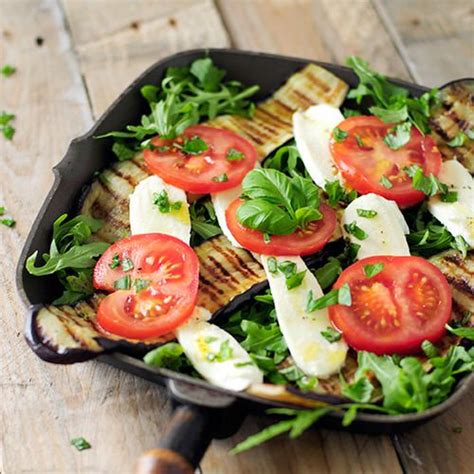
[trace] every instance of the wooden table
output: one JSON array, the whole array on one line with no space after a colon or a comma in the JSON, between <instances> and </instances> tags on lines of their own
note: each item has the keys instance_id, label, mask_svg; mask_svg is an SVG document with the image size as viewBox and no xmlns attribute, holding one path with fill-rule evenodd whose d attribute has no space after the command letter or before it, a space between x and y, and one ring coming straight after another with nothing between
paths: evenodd
<instances>
[{"instance_id":1,"label":"wooden table","mask_svg":"<svg viewBox=\"0 0 474 474\"><path fill-rule=\"evenodd\" d=\"M0 79L0 108L15 113L17 133L11 143L0 137L0 205L5 205L17 220L16 228L0 228L0 312L1 318L0 473L130 472L134 459L144 450L155 446L171 410L163 389L100 363L92 362L66 367L48 365L35 358L22 337L24 310L15 290L14 271L20 250L39 207L53 180L51 169L61 158L71 138L84 133L133 78L152 63L176 51L199 47L235 47L340 62L349 54L361 55L383 72L431 86L439 85L455 77L474 76L474 4L472 0L201 0L0 0L0 64L13 64L19 69L13 77ZM447 414L421 428L399 435L375 437L315 429L293 442L283 437L239 456L228 456L228 450L243 438L266 425L267 420L250 417L237 435L230 439L213 443L202 464L204 473L343 473L354 472L465 473L474 471L471 454L474 441L473 394ZM69 445L70 438L84 436L94 447L80 453Z\"/></svg>"}]
</instances>

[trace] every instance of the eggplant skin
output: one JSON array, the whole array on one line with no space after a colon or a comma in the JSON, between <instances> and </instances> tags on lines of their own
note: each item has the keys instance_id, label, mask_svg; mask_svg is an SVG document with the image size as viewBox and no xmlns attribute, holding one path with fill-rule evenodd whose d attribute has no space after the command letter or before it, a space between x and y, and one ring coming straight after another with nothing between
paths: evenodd
<instances>
[{"instance_id":1,"label":"eggplant skin","mask_svg":"<svg viewBox=\"0 0 474 474\"><path fill-rule=\"evenodd\" d=\"M451 147L447 144L461 132L465 133L469 130L474 131L474 79L466 79L447 86L441 90L441 105L433 109L431 112L430 126L432 130L432 134L439 149L445 159L457 159L472 174L474 174L474 140L467 137L463 145L458 147Z\"/></svg>"}]
</instances>

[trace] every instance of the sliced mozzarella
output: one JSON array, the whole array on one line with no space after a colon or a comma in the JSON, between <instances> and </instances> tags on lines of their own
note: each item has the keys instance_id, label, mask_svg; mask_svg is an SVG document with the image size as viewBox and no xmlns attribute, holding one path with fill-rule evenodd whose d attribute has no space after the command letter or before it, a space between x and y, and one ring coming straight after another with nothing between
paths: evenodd
<instances>
[{"instance_id":1,"label":"sliced mozzarella","mask_svg":"<svg viewBox=\"0 0 474 474\"><path fill-rule=\"evenodd\" d=\"M223 234L228 238L232 245L238 248L242 247L236 240L233 236L229 229L227 225L225 214L227 209L231 203L241 195L242 191L242 187L239 185L225 191L214 194L211 195L212 200L214 208L219 225L222 230Z\"/></svg>"},{"instance_id":2,"label":"sliced mozzarella","mask_svg":"<svg viewBox=\"0 0 474 474\"><path fill-rule=\"evenodd\" d=\"M322 297L323 293L315 277L308 269L300 257L275 257L277 262L290 261L296 263L298 272L306 270L304 279L300 286L290 290L286 288L285 277L281 272L271 273L268 268L268 259L273 257L262 256L262 261L270 286L274 301L278 323L294 362L305 374L323 378L338 372L344 364L348 347L343 340L331 343L320 334L331 326L327 309L317 310L308 314L305 309L309 290L312 291L315 298Z\"/></svg>"},{"instance_id":3,"label":"sliced mozzarella","mask_svg":"<svg viewBox=\"0 0 474 474\"><path fill-rule=\"evenodd\" d=\"M352 242L361 246L356 257L359 259L377 255L385 255L406 256L410 255L408 244L404 234L410 233L408 227L403 215L394 201L388 200L376 194L368 194L359 197L350 203L343 213L342 224L349 225L354 222L361 229L367 234L367 238L360 240L350 233L344 230L344 234ZM376 211L377 215L371 218L359 216L357 209Z\"/></svg>"},{"instance_id":4,"label":"sliced mozzarella","mask_svg":"<svg viewBox=\"0 0 474 474\"><path fill-rule=\"evenodd\" d=\"M161 233L173 236L189 244L191 231L191 225L186 195L184 191L166 183L158 176L153 175L140 182L135 188L133 192L130 196L130 223L132 235L150 233ZM154 203L155 199L155 195L163 191L166 191L170 203L181 202L181 208L178 210L172 210L168 213L162 213Z\"/></svg>"},{"instance_id":5,"label":"sliced mozzarella","mask_svg":"<svg viewBox=\"0 0 474 474\"><path fill-rule=\"evenodd\" d=\"M466 168L454 159L443 163L437 179L449 186L449 190L457 192L457 201L452 203L442 202L439 196L430 197L428 204L428 208L432 215L442 223L453 236L462 236L470 247L474 247L474 180Z\"/></svg>"},{"instance_id":6,"label":"sliced mozzarella","mask_svg":"<svg viewBox=\"0 0 474 474\"><path fill-rule=\"evenodd\" d=\"M296 112L293 116L293 129L296 145L306 169L316 184L322 188L324 188L326 181L341 180L332 158L329 146L331 131L345 119L339 109L326 104L314 105L302 112Z\"/></svg>"},{"instance_id":7,"label":"sliced mozzarella","mask_svg":"<svg viewBox=\"0 0 474 474\"><path fill-rule=\"evenodd\" d=\"M263 375L259 368L255 365L246 351L231 335L216 325L207 322L211 315L207 310L201 307L196 307L192 317L183 325L175 331L177 338L189 360L200 375L213 384L226 389L237 391L243 391L252 384L262 383ZM227 353L227 358L221 361L215 356L220 353Z\"/></svg>"}]
</instances>

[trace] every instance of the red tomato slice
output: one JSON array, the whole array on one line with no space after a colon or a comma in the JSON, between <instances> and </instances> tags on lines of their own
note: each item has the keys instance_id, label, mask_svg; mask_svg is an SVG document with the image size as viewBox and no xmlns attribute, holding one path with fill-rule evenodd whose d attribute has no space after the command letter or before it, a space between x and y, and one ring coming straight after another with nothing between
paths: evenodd
<instances>
[{"instance_id":1,"label":"red tomato slice","mask_svg":"<svg viewBox=\"0 0 474 474\"><path fill-rule=\"evenodd\" d=\"M163 147L163 151L155 150L145 150L144 157L149 170L171 184L191 193L201 194L218 192L237 186L249 171L254 168L257 158L257 153L254 146L240 135L226 130L200 125L196 125L186 129L183 135L173 140L166 140L155 137L151 143L156 147ZM186 154L179 149L186 139L191 139L199 136L207 145L209 149L199 154Z\"/></svg>"},{"instance_id":2,"label":"red tomato slice","mask_svg":"<svg viewBox=\"0 0 474 474\"><path fill-rule=\"evenodd\" d=\"M115 242L99 259L94 270L94 288L109 291L124 288L109 295L101 302L97 315L97 322L102 328L119 336L136 339L144 339L156 337L166 334L184 322L191 314L194 308L197 296L199 277L199 262L193 250L179 239L163 234L156 233L137 235Z\"/></svg>"},{"instance_id":3,"label":"red tomato slice","mask_svg":"<svg viewBox=\"0 0 474 474\"><path fill-rule=\"evenodd\" d=\"M384 143L384 137L393 124L388 124L373 116L357 116L348 118L339 124L338 128L349 134L343 141L337 142L333 136L330 143L331 152L334 160L348 184L362 194L375 193L394 201L401 207L409 207L423 200L425 196L421 191L413 189L412 180L403 169L415 164L421 166L425 175L438 175L442 160L441 155L431 137L422 135L416 128L412 126L410 142L398 150L393 150ZM381 181L384 176L393 186L389 188L382 185Z\"/></svg>"},{"instance_id":4,"label":"red tomato slice","mask_svg":"<svg viewBox=\"0 0 474 474\"><path fill-rule=\"evenodd\" d=\"M306 230L300 230L288 235L274 235L270 237L270 242L266 243L262 232L244 227L237 219L237 211L243 201L238 198L232 202L226 211L226 219L227 225L232 234L239 243L247 249L261 254L279 256L302 255L310 255L322 249L334 233L337 223L336 213L332 208L324 204L321 205L319 209L323 216L320 220L311 222L308 226Z\"/></svg>"},{"instance_id":5,"label":"red tomato slice","mask_svg":"<svg viewBox=\"0 0 474 474\"><path fill-rule=\"evenodd\" d=\"M343 271L334 285L335 289L347 283L350 287L352 302L351 306L336 305L329 307L329 314L332 322L343 334L345 340L352 348L382 354L398 353L403 354L419 352L421 343L425 340L436 342L445 332L445 324L449 321L451 314L452 297L450 288L446 279L439 269L423 258L411 256L375 256L360 260ZM381 272L369 278L364 274L364 266L382 263L384 266Z\"/></svg>"}]
</instances>

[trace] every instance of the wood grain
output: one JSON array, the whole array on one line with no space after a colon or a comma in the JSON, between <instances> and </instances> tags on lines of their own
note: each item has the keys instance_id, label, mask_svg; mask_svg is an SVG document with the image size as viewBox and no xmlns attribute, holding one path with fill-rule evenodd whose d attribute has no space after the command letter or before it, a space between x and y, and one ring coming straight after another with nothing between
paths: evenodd
<instances>
[{"instance_id":1,"label":"wood grain","mask_svg":"<svg viewBox=\"0 0 474 474\"><path fill-rule=\"evenodd\" d=\"M93 114L97 118L135 77L158 60L176 52L199 47L225 47L229 45L227 33L211 0L178 1L147 0L134 3L127 0L94 0L94 8L90 8L90 2L78 0L63 0L68 24L70 28L92 105ZM108 24L108 17L113 17L113 22L104 29L101 25Z\"/></svg>"},{"instance_id":2,"label":"wood grain","mask_svg":"<svg viewBox=\"0 0 474 474\"><path fill-rule=\"evenodd\" d=\"M375 0L375 4L391 35L396 42L416 81L427 86L438 87L452 80L464 77L474 77L474 2L462 0Z\"/></svg>"},{"instance_id":3,"label":"wood grain","mask_svg":"<svg viewBox=\"0 0 474 474\"><path fill-rule=\"evenodd\" d=\"M93 118L98 116L137 74L161 58L176 51L196 47L234 45L238 47L341 62L350 54L360 54L383 72L407 79L411 70L417 79L429 84L443 82L444 73L472 66L472 2L434 0L436 8L421 8L422 2L370 0L217 0L217 7L208 0L46 0L0 0L0 64L9 63L19 67L16 75L8 79L0 78L0 108L15 112L17 131L13 143L0 139L0 205L4 204L19 222L14 229L0 228L0 301L9 303L0 307L2 345L0 349L0 473L33 472L130 472L137 456L145 450L154 448L171 412L164 389L95 361L68 367L50 366L36 359L21 337L24 309L16 294L13 276L15 264L32 221L52 181L51 167L60 160L70 140L90 128ZM270 423L266 418L249 417L241 431L230 440L214 441L203 462L204 474L263 473L398 473L402 471L390 438L384 436L374 437L324 430L307 432L298 442L282 437L252 451L233 457L227 453L233 445ZM472 472L469 453L474 435L471 395L446 415L417 430L393 437L405 473ZM80 453L70 446L69 439L83 435L93 447ZM42 46L37 46L36 37L44 39ZM460 425L462 433L452 431Z\"/></svg>"}]
</instances>

